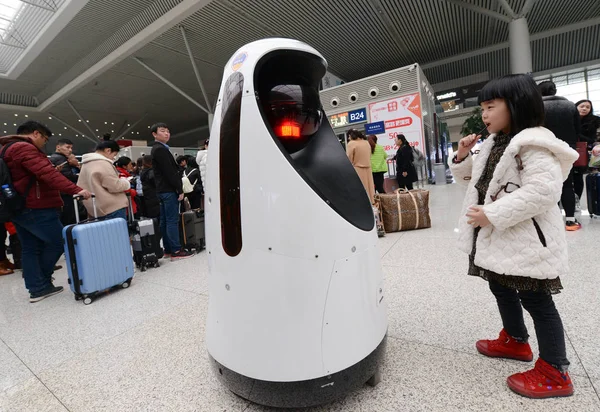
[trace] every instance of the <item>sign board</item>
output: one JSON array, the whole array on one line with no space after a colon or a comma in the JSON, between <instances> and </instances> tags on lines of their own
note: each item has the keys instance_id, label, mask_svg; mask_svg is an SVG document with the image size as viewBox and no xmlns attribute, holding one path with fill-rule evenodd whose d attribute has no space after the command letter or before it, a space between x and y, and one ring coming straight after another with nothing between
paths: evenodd
<instances>
[{"instance_id":1,"label":"sign board","mask_svg":"<svg viewBox=\"0 0 600 412\"><path fill-rule=\"evenodd\" d=\"M368 135L376 135L383 134L385 131L385 122L383 121L378 121L380 122L369 123L365 124L365 134Z\"/></svg>"},{"instance_id":2,"label":"sign board","mask_svg":"<svg viewBox=\"0 0 600 412\"><path fill-rule=\"evenodd\" d=\"M336 128L343 127L349 124L349 122L348 112L347 112L336 114L328 117L331 125L334 129Z\"/></svg>"},{"instance_id":3,"label":"sign board","mask_svg":"<svg viewBox=\"0 0 600 412\"><path fill-rule=\"evenodd\" d=\"M350 124L357 123L366 122L367 120L367 112L365 108L360 108L362 109L359 109L348 112L348 116L349 122Z\"/></svg>"},{"instance_id":4,"label":"sign board","mask_svg":"<svg viewBox=\"0 0 600 412\"><path fill-rule=\"evenodd\" d=\"M397 134L403 134L411 145L418 148L421 152L425 153L424 142L423 138L420 97L419 92L369 104L369 111L371 124L380 123L384 123L383 131L376 133L368 133L377 135L379 144L381 144L388 155L394 155L398 149L395 143Z\"/></svg>"}]
</instances>

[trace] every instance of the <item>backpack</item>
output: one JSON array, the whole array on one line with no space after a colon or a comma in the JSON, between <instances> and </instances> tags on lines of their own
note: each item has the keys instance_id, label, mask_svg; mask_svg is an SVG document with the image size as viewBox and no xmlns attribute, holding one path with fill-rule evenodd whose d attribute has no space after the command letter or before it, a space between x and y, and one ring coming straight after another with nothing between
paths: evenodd
<instances>
[{"instance_id":1,"label":"backpack","mask_svg":"<svg viewBox=\"0 0 600 412\"><path fill-rule=\"evenodd\" d=\"M2 223L9 222L14 216L19 214L25 207L27 197L32 186L36 179L33 176L23 196L17 193L13 185L10 169L4 160L5 152L14 142L4 146L0 154L0 221ZM8 185L8 190L12 192L14 195L7 199L5 191L1 186Z\"/></svg>"},{"instance_id":2,"label":"backpack","mask_svg":"<svg viewBox=\"0 0 600 412\"><path fill-rule=\"evenodd\" d=\"M425 160L425 157L423 153L415 147L411 147L413 158L413 164L417 166L422 166Z\"/></svg>"},{"instance_id":3,"label":"backpack","mask_svg":"<svg viewBox=\"0 0 600 412\"><path fill-rule=\"evenodd\" d=\"M198 169L194 169L188 174L184 173L182 180L183 190L184 193L187 194L193 192L195 184L192 184L188 176Z\"/></svg>"}]
</instances>

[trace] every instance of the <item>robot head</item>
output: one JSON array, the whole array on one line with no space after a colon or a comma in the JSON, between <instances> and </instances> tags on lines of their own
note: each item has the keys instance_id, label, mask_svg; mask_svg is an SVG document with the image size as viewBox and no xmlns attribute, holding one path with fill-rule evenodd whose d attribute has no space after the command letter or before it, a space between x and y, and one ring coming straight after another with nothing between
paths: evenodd
<instances>
[{"instance_id":1,"label":"robot head","mask_svg":"<svg viewBox=\"0 0 600 412\"><path fill-rule=\"evenodd\" d=\"M228 256L235 257L241 252L243 243L243 227L242 206L243 193L249 193L257 189L251 185L266 178L253 172L254 178L242 182L242 174L247 178L250 174L241 170L241 156L255 156L258 146L276 145L282 156L274 156L272 152L266 162L271 162L274 167L283 167L281 160L287 161L304 181L324 203L324 207L330 207L342 218L358 229L369 232L374 229L374 218L369 199L360 180L323 112L319 92L320 82L326 72L327 63L318 52L306 44L290 39L265 39L246 45L235 54L226 67L219 100L220 108L213 124L212 137L217 140L218 165L219 203L221 211L221 234L223 247Z\"/></svg>"}]
</instances>

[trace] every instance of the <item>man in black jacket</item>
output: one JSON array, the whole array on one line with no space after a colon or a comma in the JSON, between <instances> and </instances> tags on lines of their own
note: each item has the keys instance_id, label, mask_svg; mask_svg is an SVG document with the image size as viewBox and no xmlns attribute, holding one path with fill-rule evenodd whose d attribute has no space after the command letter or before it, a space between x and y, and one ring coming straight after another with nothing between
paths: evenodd
<instances>
[{"instance_id":1,"label":"man in black jacket","mask_svg":"<svg viewBox=\"0 0 600 412\"><path fill-rule=\"evenodd\" d=\"M51 163L68 179L75 184L77 183L78 177L73 171L73 167L79 167L78 163L76 158L72 157L73 149L73 141L63 138L58 140L55 153L50 156ZM75 223L76 220L75 215L73 197L62 193L61 195L64 205L60 217L61 223L66 226Z\"/></svg>"},{"instance_id":2,"label":"man in black jacket","mask_svg":"<svg viewBox=\"0 0 600 412\"><path fill-rule=\"evenodd\" d=\"M160 218L160 201L158 197L157 192L153 168L152 167L152 155L143 155L143 167L140 176L144 194L142 202L142 216L150 218Z\"/></svg>"},{"instance_id":3,"label":"man in black jacket","mask_svg":"<svg viewBox=\"0 0 600 412\"><path fill-rule=\"evenodd\" d=\"M182 249L179 236L179 204L184 198L181 176L180 178L179 168L167 144L170 138L170 132L168 126L163 123L157 123L151 127L152 134L155 140L156 140L151 150L152 162L157 193L160 200L160 216L161 232L163 236L163 244L165 252L165 257L171 257L171 260L175 260L187 258L192 256L191 252Z\"/></svg>"},{"instance_id":4,"label":"man in black jacket","mask_svg":"<svg viewBox=\"0 0 600 412\"><path fill-rule=\"evenodd\" d=\"M574 103L563 97L556 96L556 85L551 81L545 81L539 84L539 88L543 97L545 112L545 127L554 133L556 137L568 143L571 147L575 149L581 130L580 116ZM563 183L561 202L565 211L566 217L566 231L575 231L580 229L581 225L575 218L575 213L576 203L573 182L573 176L574 170L572 168L568 178Z\"/></svg>"}]
</instances>

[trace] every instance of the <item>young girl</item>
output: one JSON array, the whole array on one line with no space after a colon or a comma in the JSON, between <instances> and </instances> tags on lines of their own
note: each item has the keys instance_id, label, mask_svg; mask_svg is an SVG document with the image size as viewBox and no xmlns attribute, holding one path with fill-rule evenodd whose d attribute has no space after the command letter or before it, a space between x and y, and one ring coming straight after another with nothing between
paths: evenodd
<instances>
[{"instance_id":1,"label":"young girl","mask_svg":"<svg viewBox=\"0 0 600 412\"><path fill-rule=\"evenodd\" d=\"M476 343L477 350L485 356L514 359L528 362L533 360L522 309L527 310L533 319L538 340L540 356L532 370L510 376L506 381L510 389L526 397L541 398L573 395L573 386L567 370L569 364L566 354L563 324L551 296L562 289L560 277L568 273L568 259L563 219L558 205L563 183L578 156L576 152L547 129L541 127L544 121L544 108L541 96L532 78L527 75L510 75L489 82L480 92L478 100L482 108L482 118L490 134L475 159L470 152L480 137L473 134L462 139L451 167L456 180L468 185L460 223L459 247L470 256L469 274L485 279L496 298L503 325L498 340L481 340Z\"/></svg>"}]
</instances>

